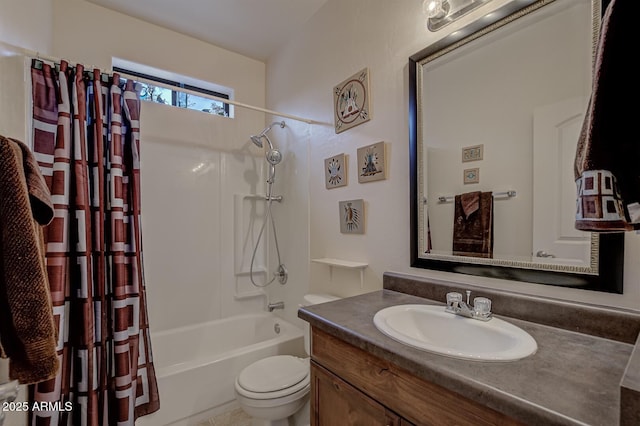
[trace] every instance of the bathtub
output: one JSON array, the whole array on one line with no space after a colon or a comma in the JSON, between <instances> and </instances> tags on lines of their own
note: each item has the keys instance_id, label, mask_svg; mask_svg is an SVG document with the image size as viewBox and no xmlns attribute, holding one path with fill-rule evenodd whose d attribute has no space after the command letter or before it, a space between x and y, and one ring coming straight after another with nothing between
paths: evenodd
<instances>
[{"instance_id":1,"label":"bathtub","mask_svg":"<svg viewBox=\"0 0 640 426\"><path fill-rule=\"evenodd\" d=\"M272 355L287 354L298 356L305 356L302 330L270 313L261 313L240 315L200 324L153 333L152 338L154 361L160 396L160 411L140 418L136 422L136 426L158 426L165 425L180 426L195 425L202 421L238 406L235 400L234 389L235 378L243 368L258 360Z\"/></svg>"}]
</instances>

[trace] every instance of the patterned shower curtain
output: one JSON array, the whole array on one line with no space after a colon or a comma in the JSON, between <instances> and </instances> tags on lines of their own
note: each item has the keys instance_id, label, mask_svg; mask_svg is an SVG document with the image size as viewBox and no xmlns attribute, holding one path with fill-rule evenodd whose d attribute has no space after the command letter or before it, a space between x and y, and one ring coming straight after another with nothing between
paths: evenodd
<instances>
[{"instance_id":1,"label":"patterned shower curtain","mask_svg":"<svg viewBox=\"0 0 640 426\"><path fill-rule=\"evenodd\" d=\"M159 410L159 398L152 357L148 323L142 256L140 213L139 121L140 99L130 80L122 87L118 75L108 76L97 70L85 71L82 65L71 66L63 60L58 68L34 59L31 71L33 90L33 149L52 195L55 212L55 219L45 231L46 260L55 319L58 327L58 351L61 368L57 377L30 387L31 406L40 408L31 411L30 425L134 425L135 418Z\"/></svg>"}]
</instances>

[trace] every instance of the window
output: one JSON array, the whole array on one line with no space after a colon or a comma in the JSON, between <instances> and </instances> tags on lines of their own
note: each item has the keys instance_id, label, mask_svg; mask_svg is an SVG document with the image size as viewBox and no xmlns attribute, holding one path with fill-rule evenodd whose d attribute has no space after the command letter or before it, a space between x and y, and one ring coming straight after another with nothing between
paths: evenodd
<instances>
[{"instance_id":1,"label":"window","mask_svg":"<svg viewBox=\"0 0 640 426\"><path fill-rule=\"evenodd\" d=\"M160 70L152 73L148 73L156 70L149 67L141 66L127 62L127 67L116 66L116 63L121 63L126 61L114 61L113 71L123 73L140 78L144 81L138 81L141 87L141 100L200 111L226 117L232 116L229 104L203 96L197 96L191 92L195 92L214 96L219 98L230 99L229 94L203 87L208 85L213 87L213 83L201 82L187 77L183 77ZM150 72L142 72L135 70L141 68ZM164 78L164 75L170 75L174 78ZM201 85L189 84L191 83L202 83ZM160 84L154 86L153 81Z\"/></svg>"}]
</instances>

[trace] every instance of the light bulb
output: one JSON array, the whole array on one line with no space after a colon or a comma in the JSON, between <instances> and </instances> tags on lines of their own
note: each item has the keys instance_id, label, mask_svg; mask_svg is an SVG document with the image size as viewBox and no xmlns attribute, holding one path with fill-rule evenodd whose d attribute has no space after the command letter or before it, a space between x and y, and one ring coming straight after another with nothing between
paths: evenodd
<instances>
[{"instance_id":1,"label":"light bulb","mask_svg":"<svg viewBox=\"0 0 640 426\"><path fill-rule=\"evenodd\" d=\"M443 17L446 13L443 6L443 0L423 0L423 13L429 18L439 18Z\"/></svg>"}]
</instances>

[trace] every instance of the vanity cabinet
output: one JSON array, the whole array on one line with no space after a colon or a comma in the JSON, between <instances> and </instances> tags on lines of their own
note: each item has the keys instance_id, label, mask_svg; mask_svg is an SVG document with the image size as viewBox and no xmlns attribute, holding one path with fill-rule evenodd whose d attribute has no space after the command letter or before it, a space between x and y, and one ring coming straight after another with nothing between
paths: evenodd
<instances>
[{"instance_id":1,"label":"vanity cabinet","mask_svg":"<svg viewBox=\"0 0 640 426\"><path fill-rule=\"evenodd\" d=\"M314 362L311 362L311 375L313 402L312 419L312 426L356 425L379 426L409 426L405 423L401 423L401 418L373 399L358 390Z\"/></svg>"},{"instance_id":2,"label":"vanity cabinet","mask_svg":"<svg viewBox=\"0 0 640 426\"><path fill-rule=\"evenodd\" d=\"M395 426L426 425L492 426L496 425L513 426L522 424L496 411L469 400L445 388L423 380L385 360L347 343L314 327L312 331L311 396L311 426L342 425L391 425Z\"/></svg>"}]
</instances>

